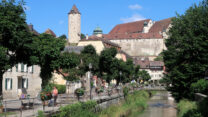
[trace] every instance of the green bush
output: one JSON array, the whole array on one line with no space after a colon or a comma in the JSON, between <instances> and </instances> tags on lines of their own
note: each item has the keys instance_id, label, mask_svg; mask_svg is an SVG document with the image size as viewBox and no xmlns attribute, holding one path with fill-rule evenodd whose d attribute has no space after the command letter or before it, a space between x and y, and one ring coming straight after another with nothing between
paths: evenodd
<instances>
[{"instance_id":1,"label":"green bush","mask_svg":"<svg viewBox=\"0 0 208 117\"><path fill-rule=\"evenodd\" d=\"M125 99L127 97L130 89L128 87L124 87L123 90L123 94Z\"/></svg>"},{"instance_id":2,"label":"green bush","mask_svg":"<svg viewBox=\"0 0 208 117\"><path fill-rule=\"evenodd\" d=\"M69 105L68 105L64 107L61 107L60 109L60 113L56 115L58 116L55 117L96 117L96 113L95 115L94 110L96 106L97 105L95 101L88 101L83 103L79 102L75 104Z\"/></svg>"},{"instance_id":3,"label":"green bush","mask_svg":"<svg viewBox=\"0 0 208 117\"><path fill-rule=\"evenodd\" d=\"M62 85L50 83L48 84L44 87L43 91L47 92L51 92L52 91L54 86L57 88L59 94L64 94L66 91L66 86L64 85Z\"/></svg>"},{"instance_id":4,"label":"green bush","mask_svg":"<svg viewBox=\"0 0 208 117\"><path fill-rule=\"evenodd\" d=\"M191 101L185 100L181 100L178 104L177 106L178 110L178 117L182 117L186 116L187 117L188 115L188 113L194 113L190 111L198 108L197 107L196 103Z\"/></svg>"},{"instance_id":5,"label":"green bush","mask_svg":"<svg viewBox=\"0 0 208 117\"><path fill-rule=\"evenodd\" d=\"M200 93L207 94L208 96L208 81L204 79L202 79L198 80L196 83L192 83L191 86L192 91L196 93Z\"/></svg>"},{"instance_id":6,"label":"green bush","mask_svg":"<svg viewBox=\"0 0 208 117\"><path fill-rule=\"evenodd\" d=\"M38 112L38 116L36 117L45 117L44 112L39 110Z\"/></svg>"},{"instance_id":7,"label":"green bush","mask_svg":"<svg viewBox=\"0 0 208 117\"><path fill-rule=\"evenodd\" d=\"M104 109L104 110L100 112L99 117L137 117L139 113L141 113L147 106L147 100L149 99L149 95L148 92L144 91L136 91L132 94L130 94L126 97L126 101L122 101L121 103L114 105L112 105L106 109Z\"/></svg>"},{"instance_id":8,"label":"green bush","mask_svg":"<svg viewBox=\"0 0 208 117\"><path fill-rule=\"evenodd\" d=\"M66 91L66 85L62 85L54 84L54 87L55 85L58 90L59 95L60 94L64 94Z\"/></svg>"}]
</instances>

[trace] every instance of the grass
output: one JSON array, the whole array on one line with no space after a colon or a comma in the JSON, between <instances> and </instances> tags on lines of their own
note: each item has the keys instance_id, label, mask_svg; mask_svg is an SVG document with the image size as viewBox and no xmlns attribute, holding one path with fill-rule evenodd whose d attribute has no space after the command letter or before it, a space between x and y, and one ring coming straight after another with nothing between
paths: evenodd
<instances>
[{"instance_id":1,"label":"grass","mask_svg":"<svg viewBox=\"0 0 208 117\"><path fill-rule=\"evenodd\" d=\"M0 113L0 117L2 116L9 115L13 115L17 113L14 112L3 112L5 113Z\"/></svg>"},{"instance_id":2,"label":"grass","mask_svg":"<svg viewBox=\"0 0 208 117\"><path fill-rule=\"evenodd\" d=\"M139 113L143 112L146 107L147 107L147 101L149 97L149 96L148 92L144 91L135 91L133 94L129 94L125 100L120 102L119 104L113 105L112 105L106 109L105 109L99 113L99 117L128 117L126 116L130 117L134 117L138 116Z\"/></svg>"}]
</instances>

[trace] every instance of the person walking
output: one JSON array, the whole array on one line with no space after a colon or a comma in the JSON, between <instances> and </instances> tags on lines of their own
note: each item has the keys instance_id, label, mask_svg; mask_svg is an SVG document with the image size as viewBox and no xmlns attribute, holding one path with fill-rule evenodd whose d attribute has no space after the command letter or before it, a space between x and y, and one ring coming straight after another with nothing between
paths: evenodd
<instances>
[{"instance_id":1,"label":"person walking","mask_svg":"<svg viewBox=\"0 0 208 117\"><path fill-rule=\"evenodd\" d=\"M52 93L54 100L54 105L57 105L56 101L58 96L58 91L56 87L54 85Z\"/></svg>"}]
</instances>

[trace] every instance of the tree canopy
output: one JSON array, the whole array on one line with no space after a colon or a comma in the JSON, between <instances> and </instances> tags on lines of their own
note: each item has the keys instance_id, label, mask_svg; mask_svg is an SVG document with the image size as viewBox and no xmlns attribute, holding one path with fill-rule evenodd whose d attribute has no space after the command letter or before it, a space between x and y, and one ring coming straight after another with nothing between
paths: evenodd
<instances>
[{"instance_id":1,"label":"tree canopy","mask_svg":"<svg viewBox=\"0 0 208 117\"><path fill-rule=\"evenodd\" d=\"M208 4L207 0L205 0L198 5L194 5L189 8L183 15L178 15L172 19L172 26L169 32L169 37L165 44L168 49L163 52L163 56L166 68L167 73L165 76L165 81L172 85L168 85L167 90L171 91L176 100L179 100L183 98L193 99L194 96L191 90L191 84L196 82L200 79L204 78L205 71L208 70L208 37L208 10Z\"/></svg>"},{"instance_id":2,"label":"tree canopy","mask_svg":"<svg viewBox=\"0 0 208 117\"><path fill-rule=\"evenodd\" d=\"M0 71L0 84L2 84L3 76L4 72L5 72L16 64L20 62L25 63L31 65L31 63L30 59L33 58L32 55L30 47L33 42L32 35L29 31L28 27L26 23L25 14L23 7L22 7L24 3L23 2L19 2L17 3L13 0L2 0L0 3L0 66L1 64ZM2 87L0 87L0 96L2 93Z\"/></svg>"}]
</instances>

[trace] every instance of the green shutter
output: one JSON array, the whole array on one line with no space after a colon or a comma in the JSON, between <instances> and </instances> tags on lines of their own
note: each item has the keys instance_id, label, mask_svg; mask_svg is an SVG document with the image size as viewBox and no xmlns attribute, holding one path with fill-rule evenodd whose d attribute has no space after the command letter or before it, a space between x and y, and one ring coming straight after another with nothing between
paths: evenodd
<instances>
[{"instance_id":1,"label":"green shutter","mask_svg":"<svg viewBox=\"0 0 208 117\"><path fill-rule=\"evenodd\" d=\"M7 90L7 77L5 80L5 90Z\"/></svg>"},{"instance_id":2,"label":"green shutter","mask_svg":"<svg viewBox=\"0 0 208 117\"><path fill-rule=\"evenodd\" d=\"M24 65L25 64L21 63L21 72L24 72Z\"/></svg>"},{"instance_id":3,"label":"green shutter","mask_svg":"<svg viewBox=\"0 0 208 117\"><path fill-rule=\"evenodd\" d=\"M18 72L18 64L16 64L16 72Z\"/></svg>"},{"instance_id":4,"label":"green shutter","mask_svg":"<svg viewBox=\"0 0 208 117\"><path fill-rule=\"evenodd\" d=\"M13 79L11 77L11 91L12 89L12 81Z\"/></svg>"},{"instance_id":5,"label":"green shutter","mask_svg":"<svg viewBox=\"0 0 208 117\"><path fill-rule=\"evenodd\" d=\"M28 90L28 78L26 79L27 81L26 87Z\"/></svg>"},{"instance_id":6,"label":"green shutter","mask_svg":"<svg viewBox=\"0 0 208 117\"><path fill-rule=\"evenodd\" d=\"M22 77L22 88L24 88L24 79Z\"/></svg>"}]
</instances>

